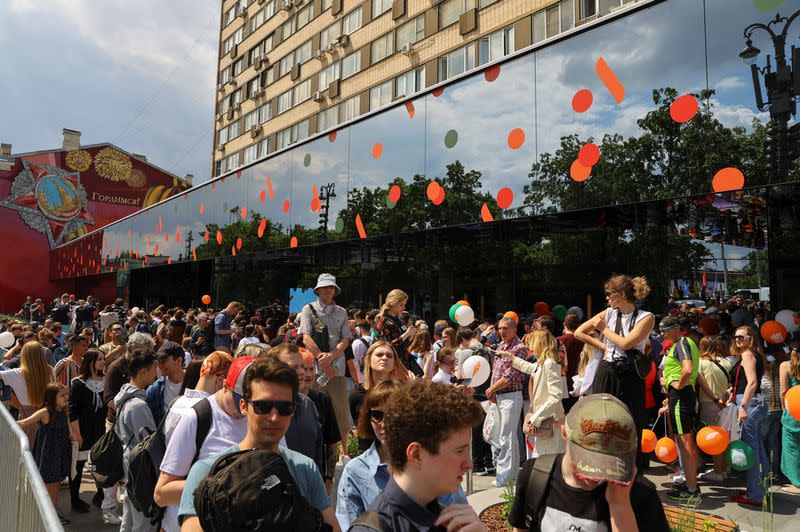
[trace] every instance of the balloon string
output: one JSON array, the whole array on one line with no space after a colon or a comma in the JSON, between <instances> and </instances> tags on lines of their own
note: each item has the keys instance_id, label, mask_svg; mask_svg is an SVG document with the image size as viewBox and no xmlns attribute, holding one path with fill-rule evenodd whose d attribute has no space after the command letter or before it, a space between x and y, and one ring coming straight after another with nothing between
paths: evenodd
<instances>
[{"instance_id":1,"label":"balloon string","mask_svg":"<svg viewBox=\"0 0 800 532\"><path fill-rule=\"evenodd\" d=\"M659 414L659 415L651 427L650 431L654 430L655 427L658 422L661 418L661 414Z\"/></svg>"}]
</instances>

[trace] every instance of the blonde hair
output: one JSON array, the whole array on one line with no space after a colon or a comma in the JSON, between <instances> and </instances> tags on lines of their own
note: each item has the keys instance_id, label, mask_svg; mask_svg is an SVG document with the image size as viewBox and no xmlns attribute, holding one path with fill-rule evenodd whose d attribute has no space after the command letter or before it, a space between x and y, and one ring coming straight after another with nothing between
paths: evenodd
<instances>
[{"instance_id":1,"label":"blonde hair","mask_svg":"<svg viewBox=\"0 0 800 532\"><path fill-rule=\"evenodd\" d=\"M699 347L700 355L699 353L700 358L706 358L714 360L718 359L717 350L717 343L714 338L709 336L704 336L700 341Z\"/></svg>"},{"instance_id":2,"label":"blonde hair","mask_svg":"<svg viewBox=\"0 0 800 532\"><path fill-rule=\"evenodd\" d=\"M560 358L558 352L557 343L555 338L547 329L536 329L525 335L523 340L527 349L536 356L537 362L542 363L548 358L560 364Z\"/></svg>"},{"instance_id":3,"label":"blonde hair","mask_svg":"<svg viewBox=\"0 0 800 532\"><path fill-rule=\"evenodd\" d=\"M591 360L597 348L589 343L585 343L581 351L579 360L579 364L577 370L577 374L583 377L585 374L586 368ZM599 339L599 334L596 330L589 334L592 338Z\"/></svg>"},{"instance_id":4,"label":"blonde hair","mask_svg":"<svg viewBox=\"0 0 800 532\"><path fill-rule=\"evenodd\" d=\"M792 349L790 353L789 365L790 375L794 376L796 379L800 379L800 345L796 342L792 344Z\"/></svg>"},{"instance_id":5,"label":"blonde hair","mask_svg":"<svg viewBox=\"0 0 800 532\"><path fill-rule=\"evenodd\" d=\"M731 343L730 352L731 354L739 359L741 359L743 353L749 350L756 356L763 358L763 349L757 339L758 337L756 332L751 326L740 326L735 329L734 336L736 335L736 331L745 330L750 339L750 344L742 350L739 349L735 341Z\"/></svg>"},{"instance_id":6,"label":"blonde hair","mask_svg":"<svg viewBox=\"0 0 800 532\"><path fill-rule=\"evenodd\" d=\"M257 358L261 356L265 356L270 351L270 347L268 345L260 343L251 343L239 346L235 353L234 358L238 358L244 356L251 356Z\"/></svg>"},{"instance_id":7,"label":"blonde hair","mask_svg":"<svg viewBox=\"0 0 800 532\"><path fill-rule=\"evenodd\" d=\"M605 290L609 291L622 293L628 301L632 303L638 300L646 298L649 294L651 290L645 277L640 276L632 278L626 275L616 275L608 279L604 286Z\"/></svg>"},{"instance_id":8,"label":"blonde hair","mask_svg":"<svg viewBox=\"0 0 800 532\"><path fill-rule=\"evenodd\" d=\"M53 379L53 373L49 366L47 365L42 345L37 342L33 341L27 343L22 347L20 355L20 362L21 372L27 389L30 405L36 408L41 407L44 401L44 393L47 386Z\"/></svg>"},{"instance_id":9,"label":"blonde hair","mask_svg":"<svg viewBox=\"0 0 800 532\"><path fill-rule=\"evenodd\" d=\"M383 305L381 306L378 317L383 317L388 311L391 307L403 301L408 299L408 295L400 289L393 289L387 294L386 299Z\"/></svg>"},{"instance_id":10,"label":"blonde hair","mask_svg":"<svg viewBox=\"0 0 800 532\"><path fill-rule=\"evenodd\" d=\"M371 368L371 359L372 353L380 347L388 346L391 350L394 363L394 367L391 373L387 378L387 380L393 379L402 382L408 381L408 371L398 357L396 351L390 342L383 340L377 340L368 349L364 357L364 388L370 390L375 384Z\"/></svg>"}]
</instances>

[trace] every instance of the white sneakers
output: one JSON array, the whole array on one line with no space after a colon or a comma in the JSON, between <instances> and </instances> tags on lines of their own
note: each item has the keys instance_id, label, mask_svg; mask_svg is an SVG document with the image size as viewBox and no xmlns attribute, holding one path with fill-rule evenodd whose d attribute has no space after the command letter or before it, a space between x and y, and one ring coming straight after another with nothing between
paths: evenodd
<instances>
[{"instance_id":1,"label":"white sneakers","mask_svg":"<svg viewBox=\"0 0 800 532\"><path fill-rule=\"evenodd\" d=\"M105 510L102 512L103 516L103 523L111 525L118 525L122 523L121 517L114 512Z\"/></svg>"},{"instance_id":2,"label":"white sneakers","mask_svg":"<svg viewBox=\"0 0 800 532\"><path fill-rule=\"evenodd\" d=\"M714 472L713 468L698 474L698 478L706 481L717 482L722 482L726 480L728 476L727 473L718 473Z\"/></svg>"}]
</instances>

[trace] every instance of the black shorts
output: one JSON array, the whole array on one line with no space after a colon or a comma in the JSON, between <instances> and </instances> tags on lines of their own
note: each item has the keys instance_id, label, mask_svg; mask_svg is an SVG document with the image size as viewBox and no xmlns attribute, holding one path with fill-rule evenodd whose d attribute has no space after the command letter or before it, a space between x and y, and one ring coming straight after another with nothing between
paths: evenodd
<instances>
[{"instance_id":1,"label":"black shorts","mask_svg":"<svg viewBox=\"0 0 800 532\"><path fill-rule=\"evenodd\" d=\"M691 433L694 425L696 414L696 403L697 401L695 389L690 385L688 385L679 390L669 386L668 395L668 410L673 429L676 434L686 434Z\"/></svg>"}]
</instances>

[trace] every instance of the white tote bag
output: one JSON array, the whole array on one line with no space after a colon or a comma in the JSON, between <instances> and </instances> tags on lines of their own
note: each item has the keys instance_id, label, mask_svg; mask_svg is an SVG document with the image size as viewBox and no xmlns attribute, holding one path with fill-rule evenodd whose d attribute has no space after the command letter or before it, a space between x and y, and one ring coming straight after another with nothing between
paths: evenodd
<instances>
[{"instance_id":1,"label":"white tote bag","mask_svg":"<svg viewBox=\"0 0 800 532\"><path fill-rule=\"evenodd\" d=\"M734 403L728 405L721 410L719 416L719 426L728 432L729 441L739 440L741 437L741 426L738 421L738 406Z\"/></svg>"},{"instance_id":2,"label":"white tote bag","mask_svg":"<svg viewBox=\"0 0 800 532\"><path fill-rule=\"evenodd\" d=\"M501 413L496 403L493 403L487 400L482 402L481 405L486 413L486 417L483 424L483 437L486 442L494 446L499 446L500 427L501 423L500 419Z\"/></svg>"}]
</instances>

